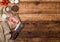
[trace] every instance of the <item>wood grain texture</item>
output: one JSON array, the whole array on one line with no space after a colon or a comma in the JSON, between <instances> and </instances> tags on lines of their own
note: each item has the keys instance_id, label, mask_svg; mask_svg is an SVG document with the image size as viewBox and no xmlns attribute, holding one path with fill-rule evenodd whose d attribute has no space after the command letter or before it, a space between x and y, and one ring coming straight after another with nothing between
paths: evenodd
<instances>
[{"instance_id":1,"label":"wood grain texture","mask_svg":"<svg viewBox=\"0 0 60 42\"><path fill-rule=\"evenodd\" d=\"M60 0L21 0L19 1L26 2L37 2L35 1L42 2L60 2Z\"/></svg>"},{"instance_id":2,"label":"wood grain texture","mask_svg":"<svg viewBox=\"0 0 60 42\"><path fill-rule=\"evenodd\" d=\"M59 10L59 8L57 8L58 3L21 3L19 4L20 10L19 8L19 13L57 13L57 10Z\"/></svg>"},{"instance_id":3,"label":"wood grain texture","mask_svg":"<svg viewBox=\"0 0 60 42\"><path fill-rule=\"evenodd\" d=\"M26 3L28 2L23 2L18 4L19 8L19 13L22 14L27 14L32 13L30 14L34 13L32 14L37 13L44 13L42 14L49 13L47 14L54 13L52 14L60 13L59 11L60 9L57 7L59 7L59 3L52 3L54 2L50 3L45 3L47 2L44 3L43 1L43 3L31 2ZM15 4L8 4L12 6Z\"/></svg>"},{"instance_id":4,"label":"wood grain texture","mask_svg":"<svg viewBox=\"0 0 60 42\"><path fill-rule=\"evenodd\" d=\"M20 41L19 39L18 37L17 41L14 42L60 42L60 39L58 38L20 38Z\"/></svg>"},{"instance_id":5,"label":"wood grain texture","mask_svg":"<svg viewBox=\"0 0 60 42\"><path fill-rule=\"evenodd\" d=\"M50 30L55 32L60 31L60 27L59 29L60 25L59 27L60 22L58 21L34 21L36 22L32 21L25 21L24 23L23 21L24 27L26 29L21 30L24 31L26 30L26 32L29 31L33 31L31 32L35 31L39 32L40 31L48 32ZM49 27L50 27L50 28L49 29ZM56 30L56 28L57 28L57 29Z\"/></svg>"},{"instance_id":6,"label":"wood grain texture","mask_svg":"<svg viewBox=\"0 0 60 42\"><path fill-rule=\"evenodd\" d=\"M60 13L60 3L58 3L57 6L57 13Z\"/></svg>"},{"instance_id":7,"label":"wood grain texture","mask_svg":"<svg viewBox=\"0 0 60 42\"><path fill-rule=\"evenodd\" d=\"M60 21L60 14L19 14L21 21L41 21L41 20L45 21L49 20L47 21Z\"/></svg>"},{"instance_id":8,"label":"wood grain texture","mask_svg":"<svg viewBox=\"0 0 60 42\"><path fill-rule=\"evenodd\" d=\"M16 38L16 42L60 42L60 25L59 27L60 22L58 21L41 21L33 22L35 21L30 22L24 21L26 22L22 22L24 23L24 27L21 31L17 39Z\"/></svg>"},{"instance_id":9,"label":"wood grain texture","mask_svg":"<svg viewBox=\"0 0 60 42\"><path fill-rule=\"evenodd\" d=\"M59 38L60 36L59 37L60 34L60 25L59 27L60 22L58 21L43 21L33 22L29 22L25 21L24 24L24 28L21 30L19 38L20 37L25 38L23 37L27 38L36 37L47 37L52 38L50 37Z\"/></svg>"}]
</instances>

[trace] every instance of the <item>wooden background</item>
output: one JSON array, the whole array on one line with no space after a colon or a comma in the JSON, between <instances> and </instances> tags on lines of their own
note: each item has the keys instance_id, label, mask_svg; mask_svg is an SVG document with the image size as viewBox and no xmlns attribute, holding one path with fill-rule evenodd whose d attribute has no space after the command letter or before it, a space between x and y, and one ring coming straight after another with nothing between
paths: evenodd
<instances>
[{"instance_id":1,"label":"wooden background","mask_svg":"<svg viewBox=\"0 0 60 42\"><path fill-rule=\"evenodd\" d=\"M20 0L20 3L17 5L20 7L19 12L20 20L21 18L23 25L24 23L24 27L21 31L18 37L15 41L16 42L60 42L60 0Z\"/></svg>"}]
</instances>

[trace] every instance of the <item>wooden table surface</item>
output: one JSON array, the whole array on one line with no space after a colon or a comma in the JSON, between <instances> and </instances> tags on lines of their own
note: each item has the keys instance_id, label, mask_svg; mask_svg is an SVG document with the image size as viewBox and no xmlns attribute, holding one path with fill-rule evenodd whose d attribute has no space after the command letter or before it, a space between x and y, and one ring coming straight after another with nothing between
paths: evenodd
<instances>
[{"instance_id":1,"label":"wooden table surface","mask_svg":"<svg viewBox=\"0 0 60 42\"><path fill-rule=\"evenodd\" d=\"M16 5L18 5L20 9L19 8L18 14L20 17L20 18L24 25L24 29L23 27L22 30L21 30L19 35L15 41L16 42L60 42L60 0L20 0L20 3ZM13 6L14 5L10 3L9 5Z\"/></svg>"}]
</instances>

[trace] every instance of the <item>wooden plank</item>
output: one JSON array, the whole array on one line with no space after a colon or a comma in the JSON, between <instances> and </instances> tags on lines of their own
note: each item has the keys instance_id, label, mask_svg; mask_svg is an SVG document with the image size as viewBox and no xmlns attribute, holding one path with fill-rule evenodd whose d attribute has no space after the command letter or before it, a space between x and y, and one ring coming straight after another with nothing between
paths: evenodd
<instances>
[{"instance_id":1,"label":"wooden plank","mask_svg":"<svg viewBox=\"0 0 60 42\"><path fill-rule=\"evenodd\" d=\"M35 37L46 38L60 38L60 24L59 26L60 22L56 22L52 21L54 22L50 21L46 21L34 22L36 23L29 22L29 24L27 23L26 25L27 20L25 23L24 21L24 27L21 31L19 37L20 38L31 38Z\"/></svg>"},{"instance_id":2,"label":"wooden plank","mask_svg":"<svg viewBox=\"0 0 60 42\"><path fill-rule=\"evenodd\" d=\"M24 31L27 32L49 32L50 31L55 32L59 32L60 30L60 25L59 27L60 21L35 21L37 22L29 21L31 22L26 21L22 24L24 24L24 28L22 30L23 33Z\"/></svg>"},{"instance_id":3,"label":"wooden plank","mask_svg":"<svg viewBox=\"0 0 60 42\"><path fill-rule=\"evenodd\" d=\"M19 0L22 2L37 2L35 1L42 2L60 2L60 0Z\"/></svg>"},{"instance_id":4,"label":"wooden plank","mask_svg":"<svg viewBox=\"0 0 60 42\"><path fill-rule=\"evenodd\" d=\"M57 13L57 8L59 10L57 7L58 3L37 3L39 4L35 3L27 3L23 2L25 3L21 3L19 4L20 10L19 8L19 13Z\"/></svg>"},{"instance_id":5,"label":"wooden plank","mask_svg":"<svg viewBox=\"0 0 60 42\"><path fill-rule=\"evenodd\" d=\"M32 38L36 37L45 38L60 38L59 34L60 35L58 32L27 32L23 31L25 32L21 32L19 36L19 38Z\"/></svg>"},{"instance_id":6,"label":"wooden plank","mask_svg":"<svg viewBox=\"0 0 60 42\"><path fill-rule=\"evenodd\" d=\"M23 21L42 21L40 20L45 21L60 21L60 14L19 14L19 16L22 22Z\"/></svg>"},{"instance_id":7,"label":"wooden plank","mask_svg":"<svg viewBox=\"0 0 60 42\"><path fill-rule=\"evenodd\" d=\"M39 32L27 32L23 31L25 32L20 32L19 38L32 38L36 37L45 38L60 38L59 34L60 36L60 33L58 32L44 32L46 31L42 32L43 31Z\"/></svg>"},{"instance_id":8,"label":"wooden plank","mask_svg":"<svg viewBox=\"0 0 60 42\"><path fill-rule=\"evenodd\" d=\"M60 42L60 39L58 38L17 38L15 42Z\"/></svg>"},{"instance_id":9,"label":"wooden plank","mask_svg":"<svg viewBox=\"0 0 60 42\"><path fill-rule=\"evenodd\" d=\"M58 3L57 6L57 13L60 13L60 3Z\"/></svg>"}]
</instances>

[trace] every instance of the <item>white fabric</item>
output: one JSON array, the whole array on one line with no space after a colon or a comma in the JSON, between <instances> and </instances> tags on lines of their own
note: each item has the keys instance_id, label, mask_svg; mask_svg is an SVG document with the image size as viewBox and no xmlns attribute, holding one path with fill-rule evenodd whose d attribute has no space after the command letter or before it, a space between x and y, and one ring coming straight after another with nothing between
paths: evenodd
<instances>
[{"instance_id":1,"label":"white fabric","mask_svg":"<svg viewBox=\"0 0 60 42\"><path fill-rule=\"evenodd\" d=\"M8 0L12 3L16 3L15 4L19 3L19 0Z\"/></svg>"},{"instance_id":2,"label":"white fabric","mask_svg":"<svg viewBox=\"0 0 60 42\"><path fill-rule=\"evenodd\" d=\"M2 14L2 18L6 19L7 17L7 15L6 14Z\"/></svg>"}]
</instances>

